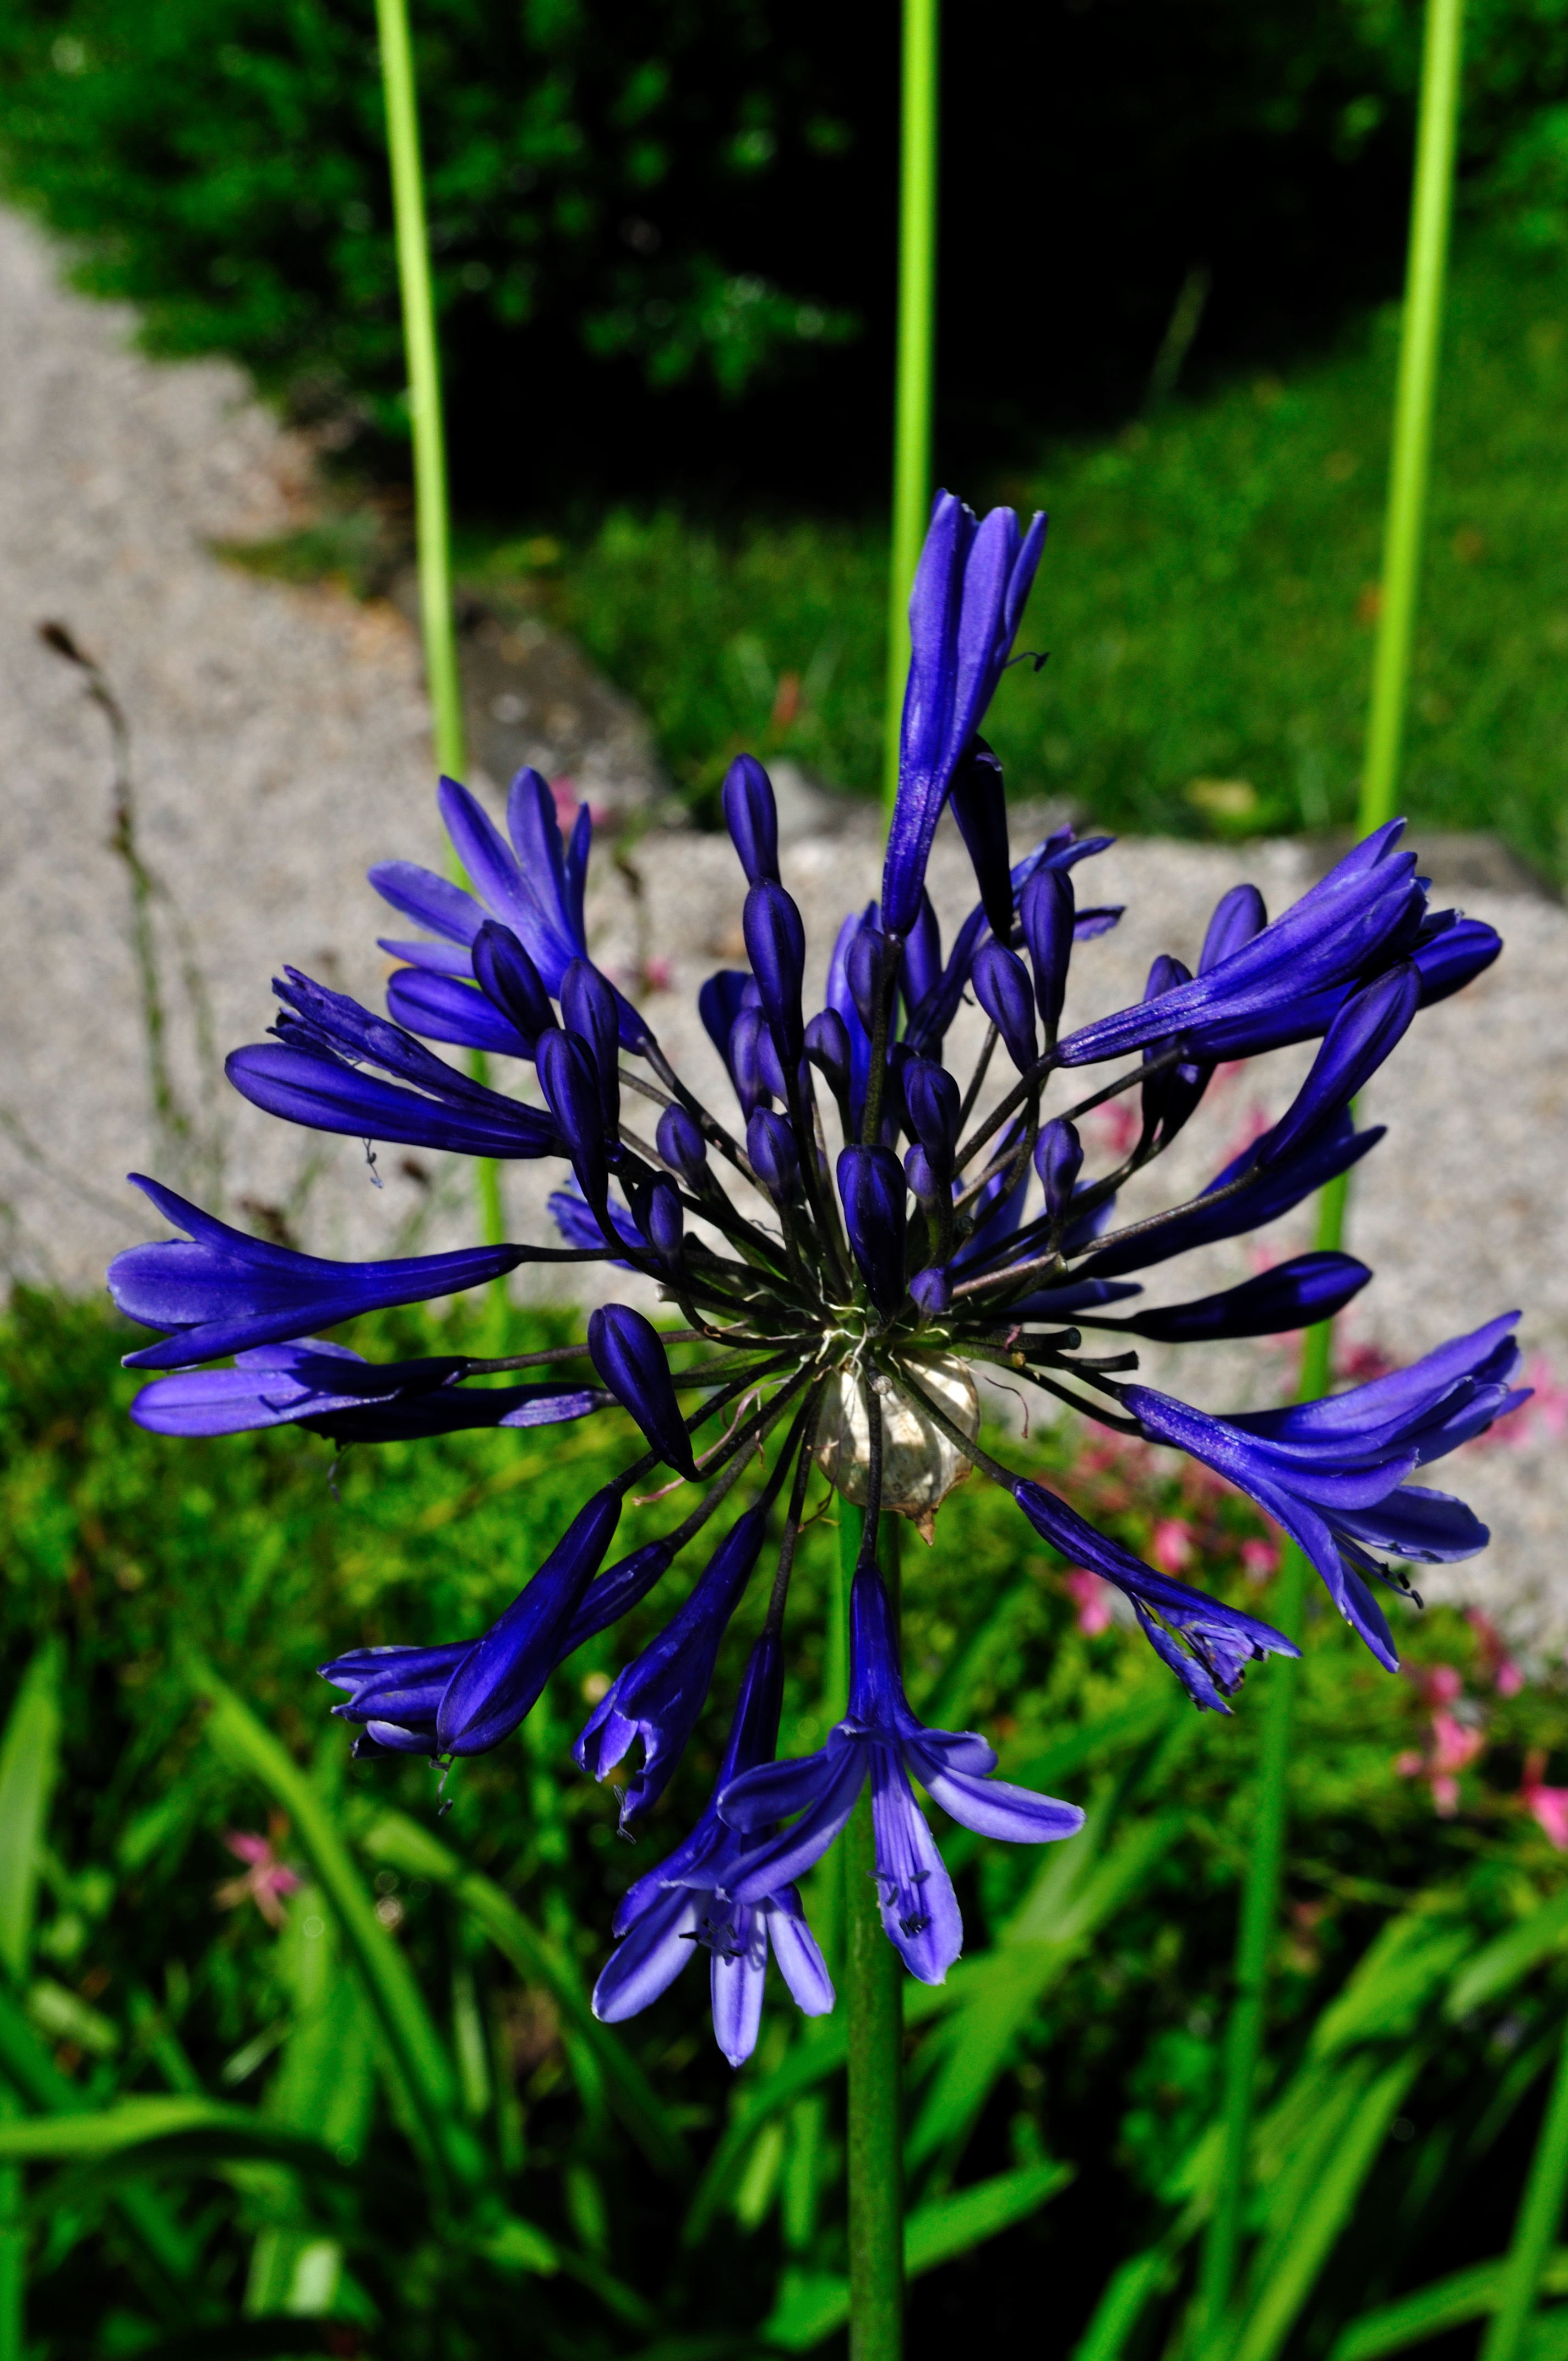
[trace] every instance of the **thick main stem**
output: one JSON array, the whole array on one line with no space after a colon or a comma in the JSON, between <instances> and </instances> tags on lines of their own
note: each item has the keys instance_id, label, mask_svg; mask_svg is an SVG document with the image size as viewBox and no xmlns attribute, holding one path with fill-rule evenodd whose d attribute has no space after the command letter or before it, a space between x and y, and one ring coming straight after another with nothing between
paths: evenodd
<instances>
[{"instance_id":1,"label":"thick main stem","mask_svg":"<svg viewBox=\"0 0 1568 2361\"><path fill-rule=\"evenodd\" d=\"M846 1922L843 1969L846 1990L848 2051L847 2154L850 2361L900 2361L903 2350L902 1993L900 1961L882 1926L875 1863L871 1791L866 1786L846 1835ZM860 1510L840 1501L840 1554L846 1604L864 1527ZM897 1519L881 1519L879 1554L897 1627L899 1601Z\"/></svg>"},{"instance_id":2,"label":"thick main stem","mask_svg":"<svg viewBox=\"0 0 1568 2361\"><path fill-rule=\"evenodd\" d=\"M901 716L908 658L907 605L927 521L929 504L937 221L938 0L904 0L903 11L897 338L892 537L890 570L884 774L884 798L890 811L897 790Z\"/></svg>"}]
</instances>

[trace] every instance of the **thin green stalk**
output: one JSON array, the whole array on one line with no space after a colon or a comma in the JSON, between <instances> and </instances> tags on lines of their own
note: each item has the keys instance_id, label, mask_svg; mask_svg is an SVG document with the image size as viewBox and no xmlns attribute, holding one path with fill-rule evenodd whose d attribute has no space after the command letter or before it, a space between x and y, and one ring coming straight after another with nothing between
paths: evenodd
<instances>
[{"instance_id":1,"label":"thin green stalk","mask_svg":"<svg viewBox=\"0 0 1568 2361\"><path fill-rule=\"evenodd\" d=\"M1192 2353L1216 2361L1223 2347L1223 2320L1236 2277L1257 2076L1266 2031L1269 1962L1279 1905L1288 1836L1288 1784L1299 1669L1296 1659L1270 1660L1257 1786L1249 1822L1249 1847L1237 1939L1233 2010L1226 2032L1222 2107L1224 2137L1217 2183L1201 2263ZM1284 1635L1300 1645L1310 1565L1294 1543L1285 1544L1280 1582L1269 1607L1272 1620ZM1329 1389L1332 1329L1327 1322L1306 1332L1298 1395L1303 1400L1317 1400ZM1319 1246L1334 1248L1343 1231L1345 1194L1343 1179L1326 1186L1319 1200Z\"/></svg>"},{"instance_id":2,"label":"thin green stalk","mask_svg":"<svg viewBox=\"0 0 1568 2361\"><path fill-rule=\"evenodd\" d=\"M1416 596L1431 469L1431 430L1441 337L1459 93L1463 0L1428 0L1399 370L1396 401L1380 609L1359 818L1363 834L1384 823L1394 811L1409 688ZM1287 1783L1298 1671L1291 1660L1273 1664L1236 1954L1235 1999L1226 2038L1223 2104L1224 2136L1218 2181L1201 2267L1192 2350L1212 2361L1223 2351L1224 2314L1235 2282L1257 2075L1266 2026L1267 1965L1277 1916L1287 1839ZM1301 1553L1287 1545L1275 1619L1287 1636L1299 1641L1309 1567ZM1330 1379L1332 1325L1310 1329L1304 1342L1300 1396L1310 1400L1326 1392ZM1349 1177L1343 1175L1321 1192L1318 1245L1337 1251L1344 1233Z\"/></svg>"},{"instance_id":3,"label":"thin green stalk","mask_svg":"<svg viewBox=\"0 0 1568 2361\"><path fill-rule=\"evenodd\" d=\"M929 511L937 221L939 0L903 0L900 210L894 439L883 796L890 810L897 787L900 725L908 661L907 607Z\"/></svg>"},{"instance_id":4,"label":"thin green stalk","mask_svg":"<svg viewBox=\"0 0 1568 2361\"><path fill-rule=\"evenodd\" d=\"M867 1784L846 1835L847 1879L845 1957L848 2054L847 2150L850 2361L899 2361L903 2352L902 1973L900 1960L883 1929L876 1878L871 1792ZM864 1522L860 1512L843 1501L840 1510L840 1556L847 1592L860 1547ZM898 1520L886 1515L881 1520L882 1562L898 1620Z\"/></svg>"},{"instance_id":5,"label":"thin green stalk","mask_svg":"<svg viewBox=\"0 0 1568 2361\"><path fill-rule=\"evenodd\" d=\"M421 618L436 756L442 770L459 777L466 764L453 606L448 500L437 336L423 193L414 72L407 0L377 0L377 16L387 123L413 450Z\"/></svg>"},{"instance_id":6,"label":"thin green stalk","mask_svg":"<svg viewBox=\"0 0 1568 2361\"><path fill-rule=\"evenodd\" d=\"M1566 2026L1544 2123L1536 2147L1507 2263L1502 2299L1481 2349L1480 2361L1519 2361L1525 2350L1529 2323L1568 2197L1568 2029Z\"/></svg>"},{"instance_id":7,"label":"thin green stalk","mask_svg":"<svg viewBox=\"0 0 1568 2361\"><path fill-rule=\"evenodd\" d=\"M26 2350L26 2317L27 2237L23 2175L16 2165L0 2166L0 2361L24 2361ZM0 2092L0 2121L21 2113L10 2092Z\"/></svg>"},{"instance_id":8,"label":"thin green stalk","mask_svg":"<svg viewBox=\"0 0 1568 2361\"><path fill-rule=\"evenodd\" d=\"M419 135L415 76L407 0L377 0L377 19L386 113L412 442L421 621L435 756L442 773L461 779L466 768L461 685L455 634L441 377ZM505 1235L499 1166L493 1159L481 1159L475 1176L485 1242L499 1244ZM505 1303L505 1282L496 1281L492 1307L499 1315ZM476 1080L487 1079L482 1053L470 1061Z\"/></svg>"},{"instance_id":9,"label":"thin green stalk","mask_svg":"<svg viewBox=\"0 0 1568 2361\"><path fill-rule=\"evenodd\" d=\"M1359 819L1363 832L1380 825L1394 814L1407 710L1417 592L1430 482L1431 433L1441 342L1459 101L1464 0L1427 0L1417 154L1376 652Z\"/></svg>"}]
</instances>

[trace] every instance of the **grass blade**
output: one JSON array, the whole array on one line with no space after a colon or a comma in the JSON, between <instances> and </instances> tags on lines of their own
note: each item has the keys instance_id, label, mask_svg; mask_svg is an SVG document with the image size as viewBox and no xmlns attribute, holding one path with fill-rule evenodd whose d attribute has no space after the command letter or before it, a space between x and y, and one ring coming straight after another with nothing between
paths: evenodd
<instances>
[{"instance_id":1,"label":"grass blade","mask_svg":"<svg viewBox=\"0 0 1568 2361\"><path fill-rule=\"evenodd\" d=\"M499 1885L466 1865L427 1831L402 1815L391 1814L376 1823L363 1840L363 1850L373 1858L445 1887L521 1975L551 1994L596 2063L611 2105L649 2161L662 2171L678 2175L691 2169L687 2147L641 2068L614 2031L596 2019L575 1964L550 1938L530 1924Z\"/></svg>"},{"instance_id":2,"label":"grass blade","mask_svg":"<svg viewBox=\"0 0 1568 2361\"><path fill-rule=\"evenodd\" d=\"M289 1815L294 1833L337 1920L348 1956L356 1970L406 2091L426 2147L444 2179L473 2193L488 2178L485 2156L459 2115L455 2074L405 1958L378 1919L345 1843L307 1778L286 1751L225 1685L203 1670L197 1686L211 1704L205 1734L225 1761L259 1782Z\"/></svg>"},{"instance_id":3,"label":"grass blade","mask_svg":"<svg viewBox=\"0 0 1568 2361\"><path fill-rule=\"evenodd\" d=\"M1327 2361L1378 2361L1494 2312L1501 2300L1508 2257L1499 2257L1464 2269L1382 2306L1346 2326L1332 2347ZM1540 2282L1542 2292L1568 2293L1568 2247L1559 2247L1548 2259Z\"/></svg>"},{"instance_id":4,"label":"grass blade","mask_svg":"<svg viewBox=\"0 0 1568 2361\"><path fill-rule=\"evenodd\" d=\"M0 1743L0 1960L16 1985L25 1977L31 1949L40 1844L58 1766L60 1654L58 1642L49 1641L38 1650L24 1675Z\"/></svg>"},{"instance_id":5,"label":"grass blade","mask_svg":"<svg viewBox=\"0 0 1568 2361\"><path fill-rule=\"evenodd\" d=\"M1047 2160L1002 2174L911 2212L905 2224L905 2258L907 2276L917 2277L1023 2221L1058 2193L1074 2178L1070 2166ZM788 2274L784 2297L761 2333L765 2342L790 2351L807 2351L843 2325L849 2317L849 2280L828 2273Z\"/></svg>"}]
</instances>

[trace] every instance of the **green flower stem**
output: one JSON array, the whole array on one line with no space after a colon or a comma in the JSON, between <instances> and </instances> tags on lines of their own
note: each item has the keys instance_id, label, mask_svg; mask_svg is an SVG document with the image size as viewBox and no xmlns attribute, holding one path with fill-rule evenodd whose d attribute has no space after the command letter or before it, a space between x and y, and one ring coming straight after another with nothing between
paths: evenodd
<instances>
[{"instance_id":1,"label":"green flower stem","mask_svg":"<svg viewBox=\"0 0 1568 2361\"><path fill-rule=\"evenodd\" d=\"M450 526L439 357L422 181L414 70L407 0L377 0L377 20L387 123L414 465L417 554L422 630L435 756L440 771L460 780L467 768L451 571ZM485 1243L499 1244L506 1235L497 1162L481 1159L475 1175ZM496 1281L491 1307L499 1312L505 1303L505 1280ZM475 1080L487 1080L482 1053L470 1061Z\"/></svg>"},{"instance_id":2,"label":"green flower stem","mask_svg":"<svg viewBox=\"0 0 1568 2361\"><path fill-rule=\"evenodd\" d=\"M1507 2263L1502 2301L1492 2320L1480 2353L1480 2361L1520 2361L1542 2275L1568 2199L1568 2028L1566 2025L1546 2114L1534 2154Z\"/></svg>"},{"instance_id":3,"label":"green flower stem","mask_svg":"<svg viewBox=\"0 0 1568 2361\"><path fill-rule=\"evenodd\" d=\"M1358 822L1365 834L1393 815L1408 704L1415 607L1431 471L1431 431L1441 338L1459 97L1463 0L1427 0L1419 126L1376 647ZM1265 2029L1268 1960L1277 1918L1287 1835L1287 1781L1299 1667L1285 1659L1270 1665L1262 1753L1237 1944L1234 2004L1226 2038L1223 2103L1223 2147L1200 2273L1193 2351L1212 2361L1224 2349L1223 2321L1236 2276L1255 2096ZM1300 1552L1287 1544L1274 1618L1288 1637L1299 1641L1308 1567ZM1310 1329L1304 1343L1300 1395L1310 1400L1326 1392L1330 1381L1332 1326ZM1343 1237L1349 1176L1340 1176L1321 1195L1318 1245L1337 1251ZM1555 2206L1543 2236L1549 2239L1561 2213L1568 2161L1568 2095L1562 2095L1561 2161L1556 2163ZM1516 2348L1488 2344L1485 2361L1500 2361ZM1551 2142L1544 2134L1538 2167Z\"/></svg>"},{"instance_id":4,"label":"green flower stem","mask_svg":"<svg viewBox=\"0 0 1568 2361\"><path fill-rule=\"evenodd\" d=\"M892 541L889 585L888 660L884 746L884 800L890 811L896 793L901 715L908 662L907 605L928 517L930 499L934 316L936 272L939 0L903 0L900 206Z\"/></svg>"},{"instance_id":5,"label":"green flower stem","mask_svg":"<svg viewBox=\"0 0 1568 2361\"><path fill-rule=\"evenodd\" d=\"M25 2324L27 2269L27 2230L23 2178L19 2166L0 2166L0 2361L24 2361L26 2350ZM0 2120L10 2120L22 2111L9 2091L0 2091Z\"/></svg>"},{"instance_id":6,"label":"green flower stem","mask_svg":"<svg viewBox=\"0 0 1568 2361\"><path fill-rule=\"evenodd\" d=\"M1249 1847L1236 1945L1234 2004L1226 2031L1222 2103L1223 2139L1217 2183L1201 2258L1191 2353L1216 2361L1224 2349L1224 2316L1235 2281L1257 2078L1266 2026L1269 1963L1278 1913L1288 1833L1288 1782L1299 1664L1291 1658L1269 1660L1257 1785L1249 1823ZM1270 1603L1271 1620L1290 1640L1301 1643L1309 1563L1299 1548L1286 1543L1279 1583ZM1299 1399L1317 1400L1329 1389L1332 1328L1328 1322L1308 1331L1303 1343ZM1324 1189L1319 1200L1319 1246L1335 1247L1343 1232L1345 1193L1343 1177Z\"/></svg>"},{"instance_id":7,"label":"green flower stem","mask_svg":"<svg viewBox=\"0 0 1568 2361\"><path fill-rule=\"evenodd\" d=\"M1430 481L1431 433L1442 332L1460 89L1464 0L1427 0L1416 164L1375 662L1359 819L1364 833L1394 815L1408 704L1415 611Z\"/></svg>"},{"instance_id":8,"label":"green flower stem","mask_svg":"<svg viewBox=\"0 0 1568 2361\"><path fill-rule=\"evenodd\" d=\"M844 1950L848 2043L847 2157L850 2361L899 2361L903 2351L902 1965L883 1927L876 1884L871 1791L867 1783L846 1835L846 1923ZM881 1561L899 1626L899 1521L885 1515L881 1521ZM840 1502L840 1554L846 1599L863 1531L861 1512Z\"/></svg>"},{"instance_id":9,"label":"green flower stem","mask_svg":"<svg viewBox=\"0 0 1568 2361\"><path fill-rule=\"evenodd\" d=\"M377 0L377 17L387 123L413 450L421 619L436 757L443 771L459 778L466 765L453 607L448 505L438 347L425 213L413 63L407 0Z\"/></svg>"}]
</instances>

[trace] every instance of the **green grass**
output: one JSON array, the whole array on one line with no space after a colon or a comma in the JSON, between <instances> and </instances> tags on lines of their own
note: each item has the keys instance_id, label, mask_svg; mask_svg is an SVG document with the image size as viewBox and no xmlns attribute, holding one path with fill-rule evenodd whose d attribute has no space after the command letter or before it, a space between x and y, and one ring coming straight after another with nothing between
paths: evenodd
<instances>
[{"instance_id":1,"label":"green grass","mask_svg":"<svg viewBox=\"0 0 1568 2361\"><path fill-rule=\"evenodd\" d=\"M1069 795L1085 814L1122 829L1234 835L1343 825L1354 816L1370 666L1398 316L1392 308L1365 325L1337 354L1179 406L1108 441L1054 448L1034 476L992 488L998 497L1049 508L1053 530L1022 639L1052 653L1042 675L1020 664L1003 681L990 728L1015 792ZM1404 807L1428 826L1496 829L1547 873L1568 870L1563 807L1568 733L1568 262L1473 243L1456 270L1441 387L1431 533L1418 631ZM470 577L492 595L539 603L645 707L680 789L706 807L736 750L791 756L854 792L875 792L880 773L884 544L879 529L808 520L715 528L664 511L613 512L590 530L547 538L474 533L464 551Z\"/></svg>"},{"instance_id":2,"label":"green grass","mask_svg":"<svg viewBox=\"0 0 1568 2361\"><path fill-rule=\"evenodd\" d=\"M517 1961L491 1953L420 1863L376 1846L389 1806L491 1878L588 1982L605 1954L615 1898L690 1824L715 1774L728 1704L763 1607L760 1581L727 1636L710 1707L641 1842L617 1839L612 1796L576 1773L569 1743L602 1683L668 1616L663 1590L557 1674L519 1737L443 1784L422 1762L353 1762L313 1665L342 1645L475 1631L519 1588L582 1497L633 1447L628 1422L347 1453L334 1487L327 1446L297 1432L181 1444L131 1426L126 1334L102 1308L19 1292L0 1321L0 1517L6 1530L0 1718L41 1642L60 1650L63 1780L49 1826L32 1982L0 1981L0 2037L21 2007L49 2043L66 2103L99 2106L191 2091L289 2123L294 2041L313 2037L292 1938L214 1893L235 1871L225 1831L270 1829L284 1857L303 1861L309 1830L272 1821L257 1778L205 1732L191 1657L203 1658L312 1773L313 1795L384 1903L397 1902L400 1945L434 2019L488 2031L500 2095L476 2127L500 2141L510 2202L555 2237L592 2245L602 2215L615 2269L652 2307L639 2344L563 2280L528 2287L544 2352L617 2361L629 2351L717 2356L776 2301L781 2267L839 2270L837 2107L788 2121L817 2191L804 2229L776 2141L727 2176L699 2247L681 2244L693 2184L650 2180ZM916 1711L993 1737L1013 1776L1124 1817L1143 1866L1112 1913L997 2050L986 2108L930 2157L918 2203L1052 2156L1076 2167L1075 2185L981 2265L998 2324L1047 2277L1063 2323L1085 2318L1111 2270L1157 2225L1211 2107L1267 1668L1246 1686L1234 1719L1191 1715L1136 1633L1080 1631L1056 1563L998 1488L971 1482L954 1495L931 1551L909 1548L905 1665ZM1272 2062L1282 2074L1393 1912L1459 1915L1476 1945L1562 1892L1563 1861L1516 1801L1521 1760L1538 1747L1559 1775L1567 1723L1561 1674L1502 1697L1478 1636L1454 1613L1398 1617L1416 1679L1384 1675L1321 1601L1310 1618L1296 1763L1289 1916L1278 1962ZM1363 2308L1501 2246L1529 2121L1486 2163L1506 2210L1480 2202L1475 2124L1499 2092L1499 2058L1531 2061L1561 2011L1561 1972L1549 1962L1523 1992L1446 2034L1412 2114L1431 2130L1441 2205L1415 2144L1383 2159L1374 2253L1357 2248L1322 2294L1315 2349ZM386 2361L481 2361L511 2334L519 2290L455 2246L420 2191L393 2085L378 2100L352 2185L313 2195L302 2229L344 2242L358 2310ZM1257 1520L1239 1498L1138 1446L1085 1455L1068 1422L1007 1452L1061 1484L1094 1521L1146 1554L1158 1521L1181 1519L1203 1584L1269 1612L1237 1562ZM50 2361L156 2348L146 2292L93 2188L29 2171L39 2222L60 2226L32 2243L28 2348ZM689 1974L622 2037L700 2166L744 2095L791 2055L793 2015L774 1993L756 2068L732 2078L711 2047L702 1977ZM256 2280L270 2187L247 2172L171 2188L201 2262L165 2327L231 2318ZM1487 1735L1449 1820L1393 1763L1428 1735L1420 1674L1441 1663L1460 1672ZM822 1520L806 1532L791 1611L784 1750L821 1743L822 1609L838 1533ZM1042 1871L1034 1854L947 1831L973 1955L992 1947ZM380 1355L462 1345L466 1325L399 1313L356 1335ZM946 2050L930 2015L913 2021L912 2103L935 2105ZM980 2302L971 2265L926 2283L933 2319ZM670 1521L670 1507L630 1514L621 1545ZM1528 2094L1539 2060L1497 2096L1498 2124ZM558 1332L513 1313L515 1346ZM313 1891L289 1921L322 1931ZM807 1896L821 1924L832 1872Z\"/></svg>"}]
</instances>

